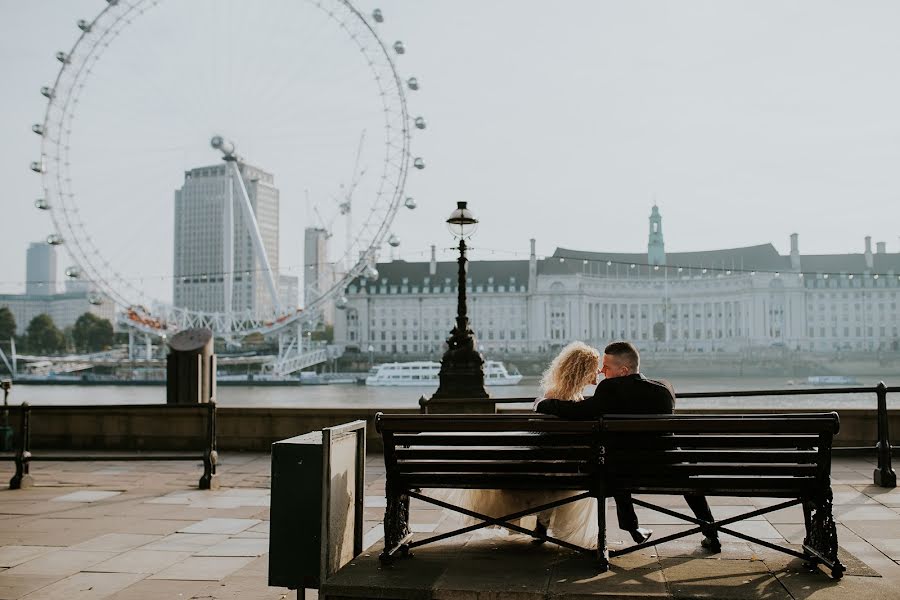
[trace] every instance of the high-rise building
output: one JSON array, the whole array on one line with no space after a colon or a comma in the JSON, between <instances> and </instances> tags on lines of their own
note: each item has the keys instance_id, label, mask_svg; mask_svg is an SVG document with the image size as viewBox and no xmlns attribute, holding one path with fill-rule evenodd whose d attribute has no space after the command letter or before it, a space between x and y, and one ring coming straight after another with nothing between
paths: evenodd
<instances>
[{"instance_id":1,"label":"high-rise building","mask_svg":"<svg viewBox=\"0 0 900 600\"><path fill-rule=\"evenodd\" d=\"M56 247L42 241L31 243L27 249L26 260L26 294L38 296L52 295L56 293L57 259Z\"/></svg>"},{"instance_id":2,"label":"high-rise building","mask_svg":"<svg viewBox=\"0 0 900 600\"><path fill-rule=\"evenodd\" d=\"M305 306L310 305L313 301L330 288L334 281L335 274L333 266L328 261L328 242L329 234L324 228L306 228L304 234L304 292L303 297ZM333 307L330 303L324 310L323 317L326 323L333 323L334 317Z\"/></svg>"},{"instance_id":3,"label":"high-rise building","mask_svg":"<svg viewBox=\"0 0 900 600\"><path fill-rule=\"evenodd\" d=\"M186 172L183 186L175 192L174 275L174 305L192 310L215 312L225 311L224 273L233 273L233 282L231 307L234 312L256 317L271 315L274 304L268 288L263 264L257 258L248 223L240 204L242 200L240 188L228 173L224 164L196 168ZM245 185L277 290L279 279L279 191L274 185L274 175L242 162L237 162L238 168ZM233 267L224 266L224 251L223 221L228 200L233 201Z\"/></svg>"}]
</instances>

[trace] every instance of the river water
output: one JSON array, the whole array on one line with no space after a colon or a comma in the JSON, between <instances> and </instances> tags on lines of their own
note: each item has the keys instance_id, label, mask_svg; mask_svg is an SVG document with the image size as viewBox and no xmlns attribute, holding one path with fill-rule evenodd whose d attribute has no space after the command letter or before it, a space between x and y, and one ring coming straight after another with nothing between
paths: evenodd
<instances>
[{"instance_id":1,"label":"river water","mask_svg":"<svg viewBox=\"0 0 900 600\"><path fill-rule=\"evenodd\" d=\"M418 409L418 398L432 395L437 387L372 387L350 384L327 385L267 386L219 386L217 397L220 406L327 408L353 407ZM165 386L53 385L14 385L9 397L10 404L25 402L33 405L136 404L166 403ZM834 394L702 399L679 399L677 406L681 408L731 408L735 409L782 408L809 410L852 408L876 408L875 393L863 394ZM725 378L671 377L677 392L713 392L738 390L795 389L801 387L784 378L759 377ZM494 398L533 398L541 393L537 379L527 379L518 385L489 387L488 391ZM900 409L900 394L888 394L888 407ZM878 381L859 378L859 386L874 386Z\"/></svg>"}]
</instances>

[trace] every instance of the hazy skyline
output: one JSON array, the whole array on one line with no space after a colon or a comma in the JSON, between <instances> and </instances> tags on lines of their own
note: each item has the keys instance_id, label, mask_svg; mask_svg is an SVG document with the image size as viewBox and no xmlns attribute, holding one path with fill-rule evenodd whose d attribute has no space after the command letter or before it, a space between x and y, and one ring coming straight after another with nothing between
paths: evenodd
<instances>
[{"instance_id":1,"label":"hazy skyline","mask_svg":"<svg viewBox=\"0 0 900 600\"><path fill-rule=\"evenodd\" d=\"M443 222L458 200L467 200L481 221L472 258L499 259L528 254L528 237L537 238L539 255L549 254L558 246L593 251L645 252L650 206L659 203L667 251L689 251L773 243L782 254L788 253L790 233L799 232L801 254L860 253L867 234L897 253L900 144L900 89L895 76L900 66L900 5L886 2L564 2L365 1L354 3L366 15L379 6L387 17L379 32L386 44L401 38L408 51L395 59L401 76L417 75L422 90L408 93L409 114L425 116L429 128L412 136L412 154L426 159L425 171L410 169L407 190L420 204L414 212L402 208L393 230L401 239L400 257L424 261L431 243L444 250L453 244ZM171 235L162 237L172 218L172 195L185 169L216 162L198 115L181 113L172 86L162 65L177 65L193 47L197 57L233 53L238 48L285 44L270 72L251 73L254 84L282 103L285 113L270 113L272 147L253 139L247 160L273 172L282 194L282 264L301 266L302 228L317 223L301 198L304 187L323 203L352 170L359 125L334 122L331 137L310 135L294 146L300 121L321 108L325 125L353 95L353 69L314 32L297 27L304 43L292 48L292 29L254 31L245 1L221 1L222 21L172 22L156 35L149 19L110 50L107 75L88 82L81 140L89 150L79 169L90 196L144 184L141 172L169 192L154 203L84 206L87 222L102 231L114 229L125 212L144 223L154 245L111 236L103 249L126 258L131 277L171 275ZM0 161L4 182L0 293L24 290L26 247L53 231L49 218L31 206L40 193L40 178L27 169L41 149L29 126L42 120L45 103L37 90L53 81L59 66L53 56L77 40L76 19L94 17L105 5L98 0L29 3L0 0L0 79L6 88L0 111ZM164 119L198 126L196 148L177 142L174 156L117 138ZM319 152L333 152L333 170L295 167ZM228 26L242 28L240 41L216 39ZM116 159L145 165L146 169L107 168ZM313 79L321 83L312 91L298 86ZM169 1L159 9L185 10ZM152 170L165 165L166 180ZM197 36L177 35L196 26ZM61 252L60 269L70 263Z\"/></svg>"}]
</instances>

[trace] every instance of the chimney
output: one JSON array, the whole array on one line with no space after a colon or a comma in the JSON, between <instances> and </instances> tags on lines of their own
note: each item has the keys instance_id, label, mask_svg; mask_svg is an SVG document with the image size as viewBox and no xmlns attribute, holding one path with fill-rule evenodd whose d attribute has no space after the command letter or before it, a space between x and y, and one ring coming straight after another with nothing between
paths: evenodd
<instances>
[{"instance_id":1,"label":"chimney","mask_svg":"<svg viewBox=\"0 0 900 600\"><path fill-rule=\"evenodd\" d=\"M792 270L800 272L801 268L799 250L799 241L798 243L799 235L793 232L790 236L790 257Z\"/></svg>"},{"instance_id":2,"label":"chimney","mask_svg":"<svg viewBox=\"0 0 900 600\"><path fill-rule=\"evenodd\" d=\"M436 246L431 244L431 255L429 267L429 275L433 277L436 273Z\"/></svg>"},{"instance_id":3,"label":"chimney","mask_svg":"<svg viewBox=\"0 0 900 600\"><path fill-rule=\"evenodd\" d=\"M536 245L536 240L531 237L530 242L529 273L528 290L531 294L536 291L537 275Z\"/></svg>"},{"instance_id":4,"label":"chimney","mask_svg":"<svg viewBox=\"0 0 900 600\"><path fill-rule=\"evenodd\" d=\"M885 254L886 252L886 242L881 241L883 242L877 242L876 244L877 254Z\"/></svg>"},{"instance_id":5,"label":"chimney","mask_svg":"<svg viewBox=\"0 0 900 600\"><path fill-rule=\"evenodd\" d=\"M873 258L871 246L871 236L865 236L865 258L866 268L871 270L873 267Z\"/></svg>"}]
</instances>

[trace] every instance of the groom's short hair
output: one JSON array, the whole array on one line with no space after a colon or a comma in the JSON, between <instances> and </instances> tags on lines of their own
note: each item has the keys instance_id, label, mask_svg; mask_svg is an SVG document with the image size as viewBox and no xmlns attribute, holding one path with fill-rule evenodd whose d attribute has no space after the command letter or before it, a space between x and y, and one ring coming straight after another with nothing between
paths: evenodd
<instances>
[{"instance_id":1,"label":"groom's short hair","mask_svg":"<svg viewBox=\"0 0 900 600\"><path fill-rule=\"evenodd\" d=\"M640 358L638 350L630 342L624 341L616 341L606 346L603 353L617 358L623 365L628 367L632 373L638 373L640 366Z\"/></svg>"}]
</instances>

